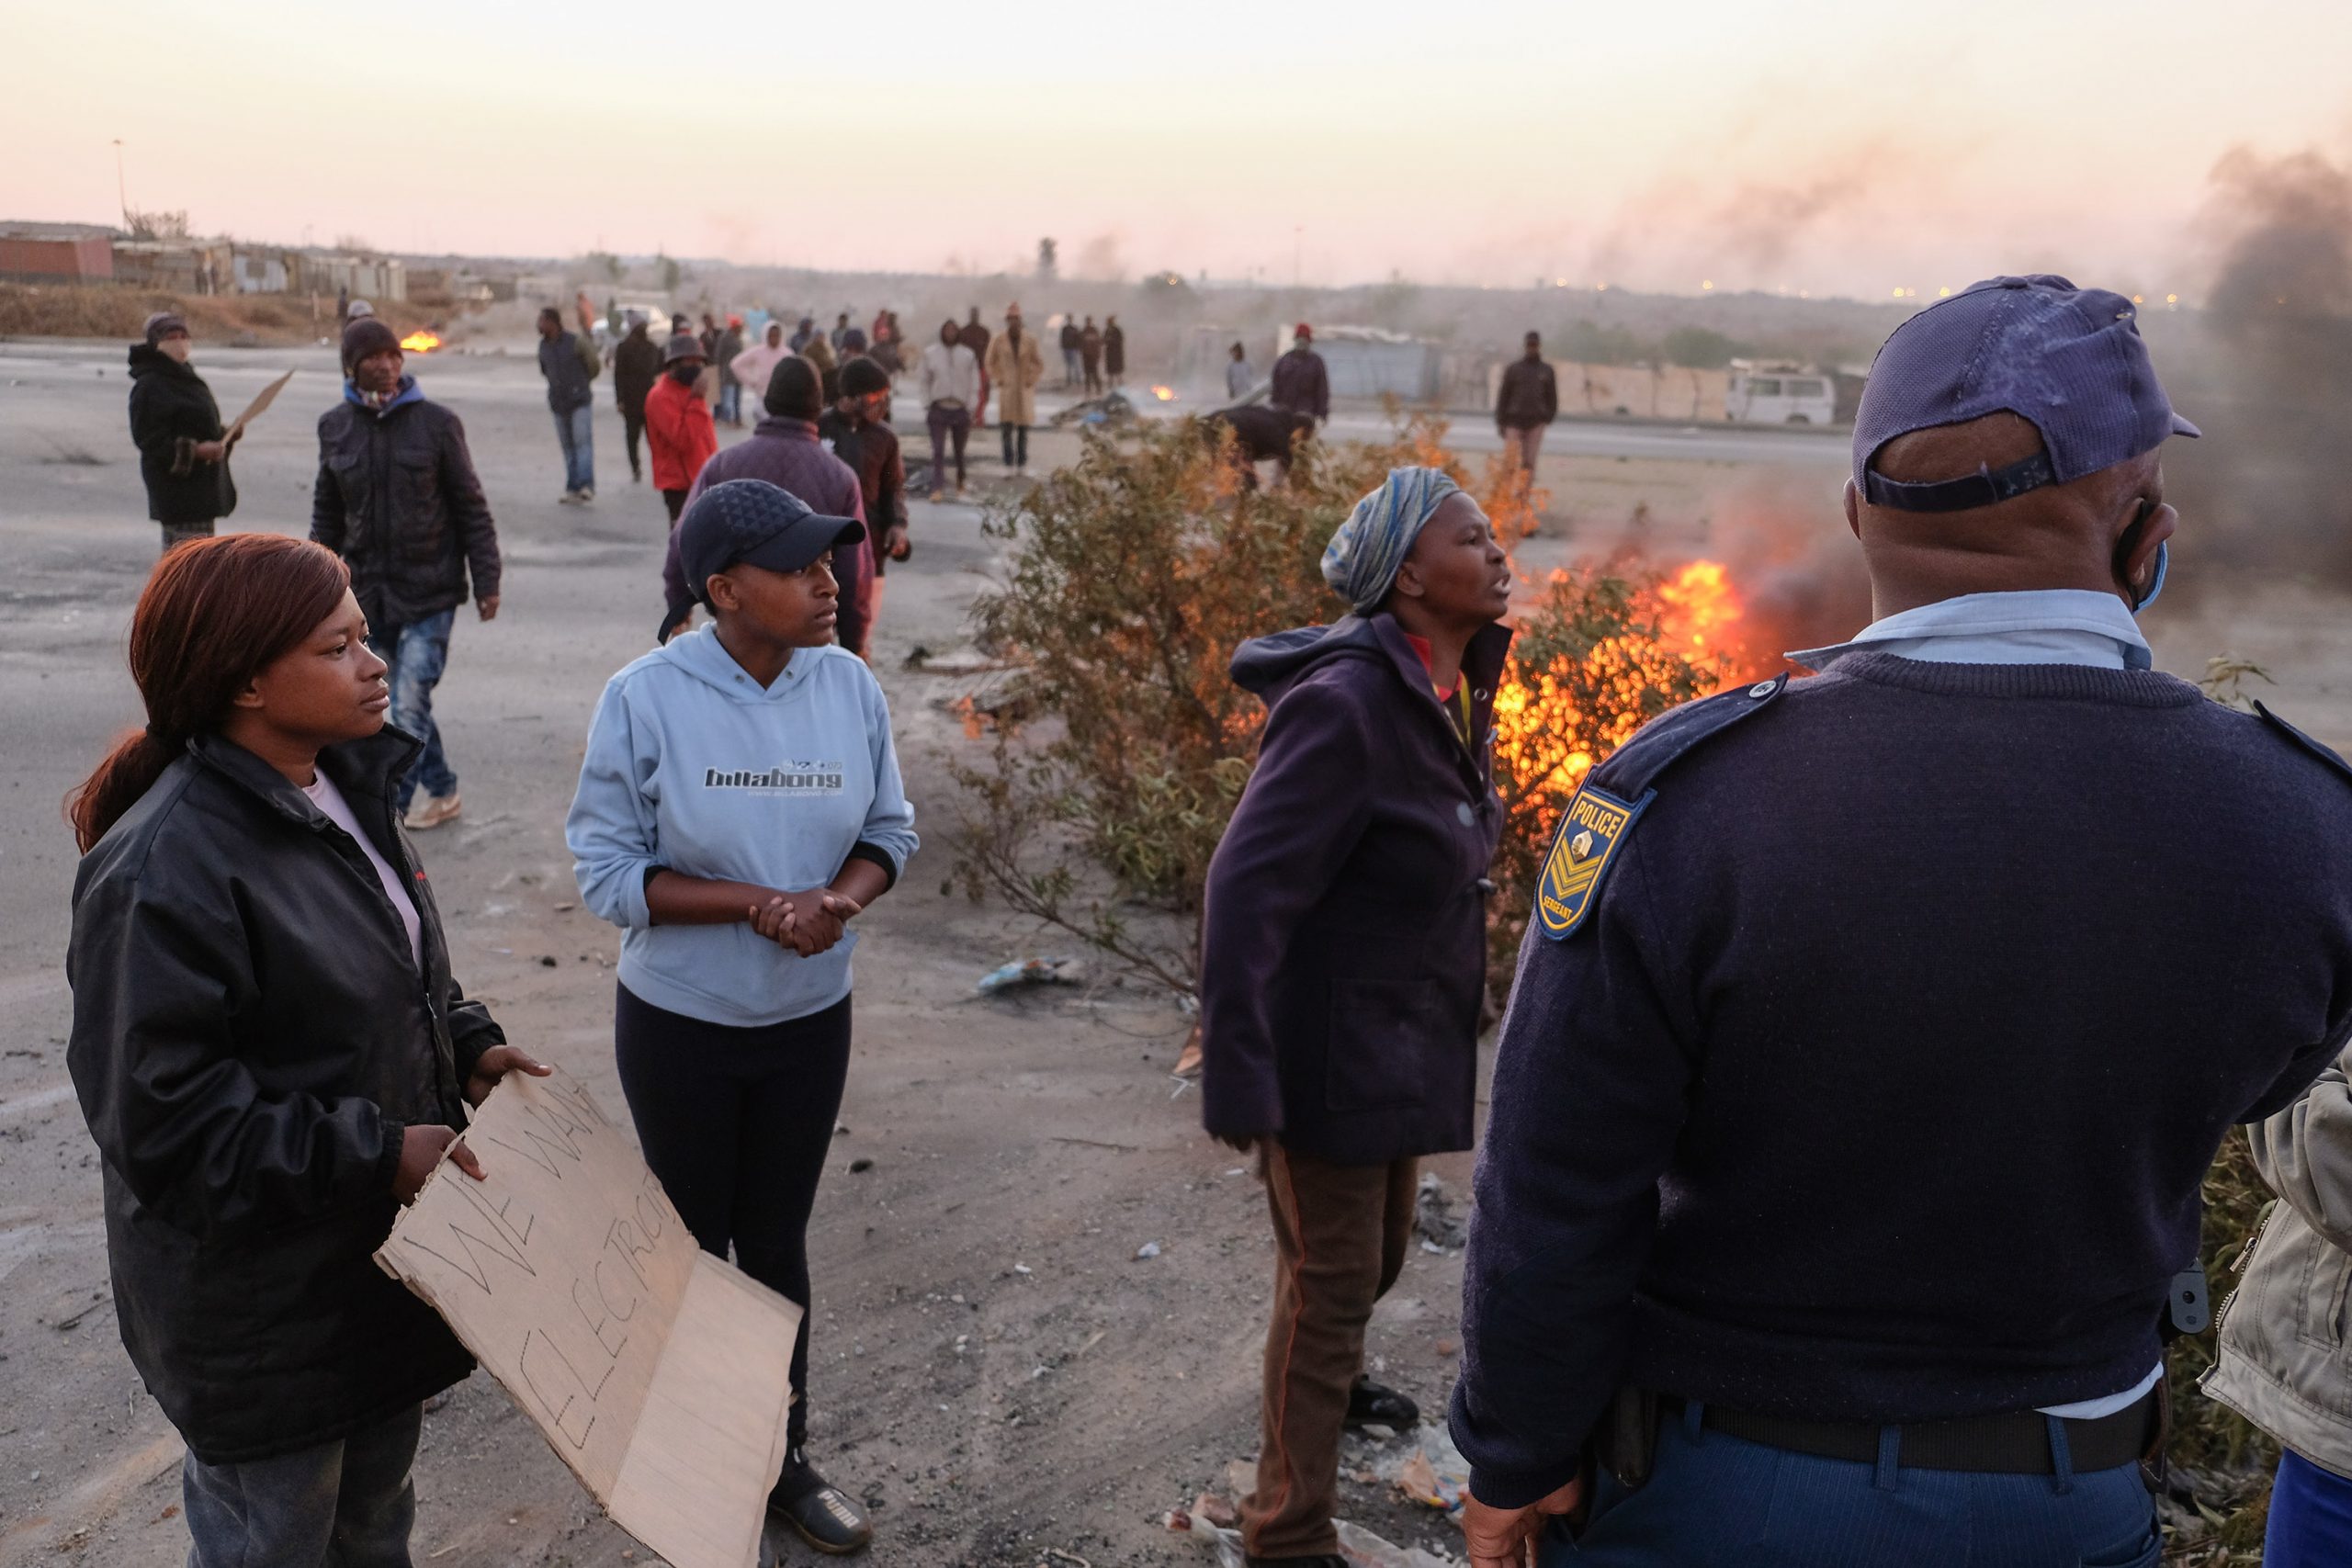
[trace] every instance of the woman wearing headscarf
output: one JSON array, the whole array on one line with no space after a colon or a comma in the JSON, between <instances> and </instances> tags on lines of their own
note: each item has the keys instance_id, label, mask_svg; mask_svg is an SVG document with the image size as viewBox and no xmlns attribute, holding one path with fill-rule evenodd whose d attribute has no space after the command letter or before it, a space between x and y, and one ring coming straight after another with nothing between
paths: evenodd
<instances>
[{"instance_id":1,"label":"woman wearing headscarf","mask_svg":"<svg viewBox=\"0 0 2352 1568\"><path fill-rule=\"evenodd\" d=\"M1438 469L1401 467L1358 503L1324 554L1323 576L1351 609L1341 620L1245 642L1232 660L1233 679L1269 705L1258 763L1209 869L1201 983L1205 1127L1224 1142L1257 1152L1269 1196L1278 1263L1262 1390L1262 1440L1255 1489L1241 1504L1248 1560L1342 1568L1333 1521L1340 1444L1347 1424L1413 1425L1414 1402L1362 1376L1363 1333L1374 1303L1398 1278L1410 1235L1420 1155L1470 1148L1485 958L1486 876L1502 821L1490 772L1492 698L1509 644L1510 565L1478 504Z\"/></svg>"}]
</instances>

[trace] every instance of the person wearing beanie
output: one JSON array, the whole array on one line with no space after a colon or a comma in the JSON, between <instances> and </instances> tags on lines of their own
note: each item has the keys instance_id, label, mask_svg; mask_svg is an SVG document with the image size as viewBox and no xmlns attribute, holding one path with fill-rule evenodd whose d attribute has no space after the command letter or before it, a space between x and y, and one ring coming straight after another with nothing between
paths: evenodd
<instances>
[{"instance_id":1,"label":"person wearing beanie","mask_svg":"<svg viewBox=\"0 0 2352 1568\"><path fill-rule=\"evenodd\" d=\"M191 339L184 318L171 311L158 311L147 318L142 341L130 346L129 414L131 437L137 448L152 520L161 525L164 552L190 539L212 536L218 519L232 513L238 500L227 462L235 440L225 434L217 404L206 383L190 366Z\"/></svg>"},{"instance_id":2,"label":"person wearing beanie","mask_svg":"<svg viewBox=\"0 0 2352 1568\"><path fill-rule=\"evenodd\" d=\"M868 599L857 608L869 631L876 617L888 563L910 555L904 502L905 471L899 441L887 418L893 391L888 373L870 356L858 356L842 367L837 394L819 422L820 439L859 475L872 575Z\"/></svg>"},{"instance_id":3,"label":"person wearing beanie","mask_svg":"<svg viewBox=\"0 0 2352 1568\"><path fill-rule=\"evenodd\" d=\"M865 520L859 476L821 443L817 423L824 411L820 374L809 358L793 355L780 361L772 372L763 400L767 414L748 437L707 460L686 501L689 510L702 491L731 479L758 479L779 487L822 513ZM864 656L868 630L864 607L871 603L872 554L863 536L833 547L831 565L839 593L835 635L842 646ZM662 569L666 603L658 639L665 640L687 625L696 602L679 554L676 530L672 531ZM811 349L823 342L821 335L811 340Z\"/></svg>"},{"instance_id":4,"label":"person wearing beanie","mask_svg":"<svg viewBox=\"0 0 2352 1568\"><path fill-rule=\"evenodd\" d=\"M1312 327L1302 321L1295 326L1294 346L1278 358L1272 370L1269 401L1276 410L1308 415L1319 423L1329 416L1329 378L1325 363L1314 350Z\"/></svg>"},{"instance_id":5,"label":"person wearing beanie","mask_svg":"<svg viewBox=\"0 0 2352 1568\"><path fill-rule=\"evenodd\" d=\"M713 412L702 395L701 383L707 362L699 338L682 333L672 337L664 351L662 376L647 397L645 408L646 431L654 484L661 492L673 526L681 514L687 494L703 465L718 450Z\"/></svg>"},{"instance_id":6,"label":"person wearing beanie","mask_svg":"<svg viewBox=\"0 0 2352 1568\"><path fill-rule=\"evenodd\" d=\"M311 538L343 558L375 652L389 666L390 723L422 744L415 761L398 780L393 803L410 831L427 831L457 818L462 810L458 782L433 712L433 694L447 668L457 610L471 597L482 623L495 618L501 604L502 558L494 525L458 414L424 399L391 328L373 316L354 316L343 333L344 396L319 420L320 463L313 489Z\"/></svg>"}]
</instances>

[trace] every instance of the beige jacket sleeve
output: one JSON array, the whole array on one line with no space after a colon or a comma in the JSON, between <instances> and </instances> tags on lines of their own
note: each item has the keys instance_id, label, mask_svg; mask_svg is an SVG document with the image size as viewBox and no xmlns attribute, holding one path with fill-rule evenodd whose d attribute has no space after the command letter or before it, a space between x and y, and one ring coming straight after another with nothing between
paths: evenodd
<instances>
[{"instance_id":1,"label":"beige jacket sleeve","mask_svg":"<svg viewBox=\"0 0 2352 1568\"><path fill-rule=\"evenodd\" d=\"M2264 1180L2314 1229L2338 1248L2352 1253L2352 1047L2348 1047L2293 1104L2247 1129L2253 1157Z\"/></svg>"}]
</instances>

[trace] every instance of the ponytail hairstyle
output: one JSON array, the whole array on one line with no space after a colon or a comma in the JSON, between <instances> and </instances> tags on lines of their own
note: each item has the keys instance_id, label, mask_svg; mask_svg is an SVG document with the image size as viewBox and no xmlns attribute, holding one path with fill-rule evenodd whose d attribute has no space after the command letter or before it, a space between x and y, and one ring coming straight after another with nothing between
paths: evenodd
<instances>
[{"instance_id":1,"label":"ponytail hairstyle","mask_svg":"<svg viewBox=\"0 0 2352 1568\"><path fill-rule=\"evenodd\" d=\"M263 669L287 654L335 610L348 588L348 569L336 554L306 540L265 534L243 533L192 541L171 549L157 566L134 611L129 639L128 663L148 715L145 728L124 736L65 802L79 850L85 853L151 787L196 736L217 728L228 716L234 700Z\"/></svg>"}]
</instances>

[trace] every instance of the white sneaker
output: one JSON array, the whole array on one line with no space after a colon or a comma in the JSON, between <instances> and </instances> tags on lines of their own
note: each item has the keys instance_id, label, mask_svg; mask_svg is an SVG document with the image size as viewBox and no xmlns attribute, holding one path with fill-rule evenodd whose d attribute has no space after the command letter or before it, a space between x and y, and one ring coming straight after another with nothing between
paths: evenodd
<instances>
[{"instance_id":1,"label":"white sneaker","mask_svg":"<svg viewBox=\"0 0 2352 1568\"><path fill-rule=\"evenodd\" d=\"M568 490L559 499L559 504L573 505L578 504L583 498L583 492L576 490Z\"/></svg>"},{"instance_id":2,"label":"white sneaker","mask_svg":"<svg viewBox=\"0 0 2352 1568\"><path fill-rule=\"evenodd\" d=\"M413 832L424 831L436 828L458 818L461 812L461 799L454 788L447 796L435 796L421 793L413 800L403 819L403 826Z\"/></svg>"}]
</instances>

